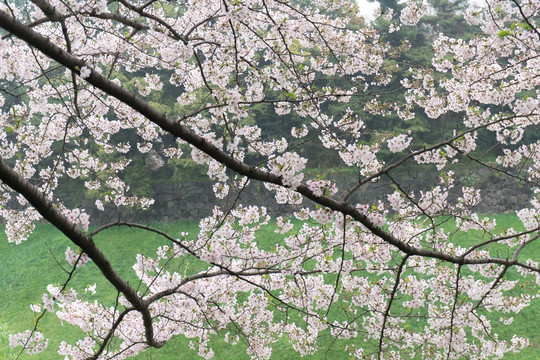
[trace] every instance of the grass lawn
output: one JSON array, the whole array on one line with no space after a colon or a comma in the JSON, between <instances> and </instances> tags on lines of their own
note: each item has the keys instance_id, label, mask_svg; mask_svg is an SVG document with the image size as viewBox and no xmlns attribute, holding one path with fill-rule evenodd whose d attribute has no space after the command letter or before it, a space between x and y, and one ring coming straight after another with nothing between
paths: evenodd
<instances>
[{"instance_id":1,"label":"grass lawn","mask_svg":"<svg viewBox=\"0 0 540 360\"><path fill-rule=\"evenodd\" d=\"M65 248L71 245L64 236L50 225L39 224L31 239L19 245L9 244L2 230L0 236L0 288L4 291L0 291L0 360L16 358L20 348L10 349L8 343L8 335L32 328L36 316L30 311L29 304L41 302L41 298L48 284L62 284L67 276L56 262L55 257L63 264ZM136 254L141 253L153 256L158 246L167 241L143 231L126 228L117 228L105 231L95 240L120 274L125 276L132 285L137 284L137 279L132 270ZM520 354L508 354L504 359L540 359L540 303L536 302L515 316L513 326L500 326L498 330L503 338L511 337L512 333L529 338L532 345ZM39 327L49 339L49 345L47 351L33 357L23 354L20 359L57 359L61 358L56 352L61 341L66 339L70 342L83 337L83 333L69 324L62 324L53 314L48 314L39 322ZM96 267L91 264L79 272L70 284L81 294L86 286L96 283L100 299L107 304L113 301L116 295L112 287L105 282ZM200 359L195 352L188 348L189 339L179 337L166 344L164 348L156 350L151 349L139 355L136 359ZM309 359L349 359L342 346L332 347L332 339L328 336L323 336L320 340L320 351ZM215 359L228 359L234 356L235 360L248 359L243 345L232 346L216 339L214 343ZM191 221L160 225L173 235L183 232L198 233L198 223ZM298 355L286 341L283 339L274 346L273 359L298 359ZM499 229L513 227L517 230L521 229L517 217L512 214L496 215ZM481 234L472 232L455 237L454 241L467 243ZM537 260L540 255L540 244L534 243L528 248L527 253L530 257ZM273 229L270 225L260 234L263 241L274 236ZM534 282L527 291L534 293L538 291ZM496 245L490 251L497 251Z\"/></svg>"}]
</instances>

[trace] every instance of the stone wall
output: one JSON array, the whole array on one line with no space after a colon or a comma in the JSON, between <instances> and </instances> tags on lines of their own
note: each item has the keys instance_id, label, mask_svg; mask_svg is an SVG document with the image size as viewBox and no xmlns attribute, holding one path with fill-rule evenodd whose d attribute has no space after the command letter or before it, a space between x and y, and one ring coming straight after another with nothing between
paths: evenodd
<instances>
[{"instance_id":1,"label":"stone wall","mask_svg":"<svg viewBox=\"0 0 540 360\"><path fill-rule=\"evenodd\" d=\"M260 183L252 182L241 193L238 197L234 196L224 200L215 199L210 183L162 184L155 188L156 196L156 203L153 217L167 221L178 219L199 219L210 214L216 203L229 207L234 203L238 204L266 206L271 217L290 213L304 206L315 206L312 202L306 199L302 205L283 205L277 204L274 198L274 192L269 191ZM468 176L464 175L458 178L454 188L450 193L451 198L459 197L462 186L474 186L481 189L483 200L475 209L481 213L498 213L518 210L528 205L532 196L532 191L529 185L522 186L519 181L512 179L498 179L488 172ZM389 179L382 179L377 182L368 184L354 193L350 200L356 203L374 204L380 199L386 200L387 194L393 192L393 185ZM438 184L438 180L426 175L420 180L418 176L408 176L402 176L402 188L408 191L415 191L419 197L419 189L428 189ZM342 174L335 177L341 191L348 188L354 184L354 179Z\"/></svg>"},{"instance_id":2,"label":"stone wall","mask_svg":"<svg viewBox=\"0 0 540 360\"><path fill-rule=\"evenodd\" d=\"M223 200L216 199L212 190L212 184L208 182L181 183L177 184L167 183L155 184L153 188L155 195L155 204L150 212L130 213L119 213L112 209L102 212L96 210L93 201L77 194L63 194L58 198L67 199L66 206L86 208L93 219L99 218L103 222L113 219L130 217L142 221L151 221L158 220L167 222L182 219L199 219L210 215L215 204L224 205L228 208L234 204L253 205L265 206L272 217L290 213L304 206L314 207L313 203L306 199L302 205L279 205L274 199L274 193L269 191L260 183L252 181L238 196L235 195ZM528 205L532 196L532 191L529 185L522 185L519 181L509 178L500 179L488 171L477 171L473 173L464 172L457 177L455 187L450 193L450 198L460 197L460 189L464 186L474 186L482 190L483 201L475 208L480 213L498 213L518 210ZM392 193L394 184L387 178L383 178L379 181L367 184L355 192L349 200L355 203L374 204L380 199L386 201L387 194ZM408 192L413 191L419 196L419 191L431 188L438 185L437 173L426 173L420 174L391 174L395 179L399 179L401 188ZM341 192L354 184L355 178L349 174L335 174L327 177L336 181Z\"/></svg>"}]
</instances>

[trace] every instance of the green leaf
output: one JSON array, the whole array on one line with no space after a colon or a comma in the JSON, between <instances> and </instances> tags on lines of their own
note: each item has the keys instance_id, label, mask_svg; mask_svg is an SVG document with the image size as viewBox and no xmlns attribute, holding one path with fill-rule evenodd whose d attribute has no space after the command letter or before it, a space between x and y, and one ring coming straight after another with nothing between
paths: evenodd
<instances>
[{"instance_id":1,"label":"green leaf","mask_svg":"<svg viewBox=\"0 0 540 360\"><path fill-rule=\"evenodd\" d=\"M523 24L525 23L519 23L519 27L520 26L524 29L528 31L531 31L532 29L531 25L527 23Z\"/></svg>"},{"instance_id":2,"label":"green leaf","mask_svg":"<svg viewBox=\"0 0 540 360\"><path fill-rule=\"evenodd\" d=\"M283 91L284 96L293 100L297 100L295 99L297 98L294 92L289 92Z\"/></svg>"},{"instance_id":3,"label":"green leaf","mask_svg":"<svg viewBox=\"0 0 540 360\"><path fill-rule=\"evenodd\" d=\"M511 34L510 31L506 30L502 30L497 33L497 35L501 38L507 36Z\"/></svg>"}]
</instances>

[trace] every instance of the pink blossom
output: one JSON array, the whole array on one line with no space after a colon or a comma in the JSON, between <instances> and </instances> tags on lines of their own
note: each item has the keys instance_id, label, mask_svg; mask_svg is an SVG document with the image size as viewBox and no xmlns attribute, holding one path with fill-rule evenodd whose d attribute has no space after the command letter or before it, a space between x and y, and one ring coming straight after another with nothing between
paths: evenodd
<instances>
[{"instance_id":1,"label":"pink blossom","mask_svg":"<svg viewBox=\"0 0 540 360\"><path fill-rule=\"evenodd\" d=\"M400 19L402 23L409 26L413 26L417 24L421 17L425 14L425 10L423 9L423 5L421 1L419 2L416 0L407 0L406 7L402 10L400 15Z\"/></svg>"},{"instance_id":2,"label":"pink blossom","mask_svg":"<svg viewBox=\"0 0 540 360\"><path fill-rule=\"evenodd\" d=\"M81 78L85 79L89 78L91 74L91 70L87 66L83 66L80 70L80 74Z\"/></svg>"},{"instance_id":3,"label":"pink blossom","mask_svg":"<svg viewBox=\"0 0 540 360\"><path fill-rule=\"evenodd\" d=\"M392 138L387 141L388 147L392 153L400 152L407 148L412 140L412 138L404 134L401 134L397 136Z\"/></svg>"}]
</instances>

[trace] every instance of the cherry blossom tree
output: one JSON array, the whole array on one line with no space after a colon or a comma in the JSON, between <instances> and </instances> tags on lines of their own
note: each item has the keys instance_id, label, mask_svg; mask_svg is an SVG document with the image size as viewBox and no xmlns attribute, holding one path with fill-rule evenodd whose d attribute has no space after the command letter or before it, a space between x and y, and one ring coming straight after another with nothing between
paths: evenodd
<instances>
[{"instance_id":1,"label":"cherry blossom tree","mask_svg":"<svg viewBox=\"0 0 540 360\"><path fill-rule=\"evenodd\" d=\"M9 241L19 243L27 239L37 221L46 220L66 235L66 267L96 266L119 294L115 305L88 301L70 286L71 275L63 285L48 285L41 304L31 308L39 314L52 312L62 321L80 327L86 336L75 343L61 343L58 353L70 359L122 359L181 335L195 340L197 353L208 360L214 356L209 340L218 336L233 344L243 340L252 358L270 359L273 343L285 337L300 356L315 353L321 333L333 336L356 358L500 358L504 353L522 350L529 342L521 337L503 338L497 334L497 321L510 326L513 315L532 303L537 295L515 292L526 282L540 284L539 264L527 250L539 237L540 205L536 191L517 213L525 230L495 230L496 219L476 213L485 196L483 189L461 184L455 171L463 163L537 188L540 175L539 112L540 36L536 21L540 5L537 0L491 0L483 9L468 12L465 19L483 30L469 41L440 35L434 40L432 65L410 69L410 77L402 81L406 101L397 101L388 85L399 65L393 60L409 47L390 48L382 33L364 22L356 5L346 0L282 1L225 0L221 1L33 0L27 2L5 1L0 4L0 142L0 211ZM123 218L99 225L84 209L67 207L56 191L65 179L78 179L98 196L95 205L101 212L113 207L145 211L153 207L153 199L134 195L121 173L131 165L128 153L148 154L154 151L169 159L189 158L205 166L217 198L239 193L251 182L263 183L262 191L274 193L276 203L297 205L298 211L271 219L266 208L238 201L225 207L216 206L212 215L200 220L199 234L174 234ZM136 288L121 276L93 240L96 235L124 225L168 239L170 245L158 247L155 257L139 255L133 268L141 284ZM415 117L415 110L435 119L449 111L463 115L452 136L414 148L415 132L382 131L366 127L365 118L398 115L403 122ZM318 178L305 169L318 167L301 149L314 141L341 166L352 169L351 186L343 189L335 180ZM278 118L295 118L285 137L273 138L263 134L252 109L263 104ZM382 14L393 30L414 25L427 10L420 1L410 0L400 14ZM47 338L35 327L10 337L11 344L34 354L48 346ZM402 176L410 167L438 175L438 182L411 191ZM385 196L373 202L354 200L359 191L383 182L389 185ZM169 265L187 257L205 264L204 271L176 271ZM256 232L268 223L276 225L275 244L260 244ZM493 139L494 162L477 152L478 137ZM166 87L177 103L157 104L149 100ZM465 243L454 240L456 234L466 234L479 229L484 235ZM130 132L137 140L129 144L121 135ZM345 106L338 116L329 109ZM444 226L454 220L454 231Z\"/></svg>"}]
</instances>

